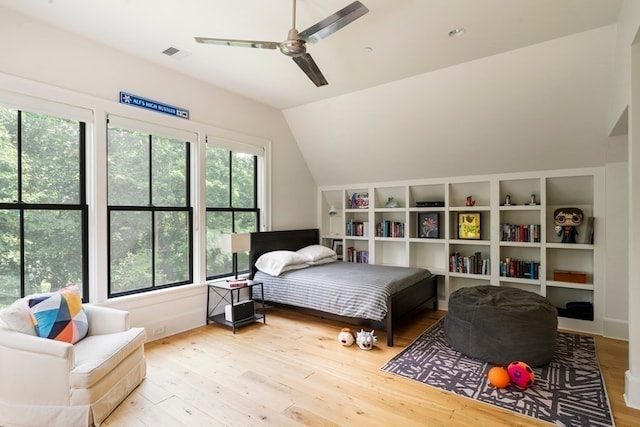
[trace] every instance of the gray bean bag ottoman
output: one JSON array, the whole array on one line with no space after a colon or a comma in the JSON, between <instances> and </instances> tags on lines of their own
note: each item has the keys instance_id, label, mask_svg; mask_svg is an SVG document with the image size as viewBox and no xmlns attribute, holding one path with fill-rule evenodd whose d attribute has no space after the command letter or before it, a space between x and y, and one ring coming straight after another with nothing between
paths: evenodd
<instances>
[{"instance_id":1,"label":"gray bean bag ottoman","mask_svg":"<svg viewBox=\"0 0 640 427\"><path fill-rule=\"evenodd\" d=\"M555 350L557 333L557 309L545 298L535 293L513 288L490 286L478 286L456 290L450 295L448 312L444 320L444 329L446 340L456 350L468 356L497 365L506 365L513 361L522 361L533 367L541 366L550 363Z\"/></svg>"}]
</instances>

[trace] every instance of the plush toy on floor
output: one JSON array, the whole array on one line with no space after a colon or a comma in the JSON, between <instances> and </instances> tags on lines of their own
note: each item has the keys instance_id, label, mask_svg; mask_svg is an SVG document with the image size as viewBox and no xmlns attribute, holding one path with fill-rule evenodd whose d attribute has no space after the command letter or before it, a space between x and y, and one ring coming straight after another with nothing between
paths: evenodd
<instances>
[{"instance_id":1,"label":"plush toy on floor","mask_svg":"<svg viewBox=\"0 0 640 427\"><path fill-rule=\"evenodd\" d=\"M360 349L365 350L371 350L375 344L378 338L374 334L374 329L369 332L362 330L357 333L356 341Z\"/></svg>"},{"instance_id":2,"label":"plush toy on floor","mask_svg":"<svg viewBox=\"0 0 640 427\"><path fill-rule=\"evenodd\" d=\"M355 337L353 331L349 328L343 328L338 335L338 341L344 346L351 346L355 341Z\"/></svg>"}]
</instances>

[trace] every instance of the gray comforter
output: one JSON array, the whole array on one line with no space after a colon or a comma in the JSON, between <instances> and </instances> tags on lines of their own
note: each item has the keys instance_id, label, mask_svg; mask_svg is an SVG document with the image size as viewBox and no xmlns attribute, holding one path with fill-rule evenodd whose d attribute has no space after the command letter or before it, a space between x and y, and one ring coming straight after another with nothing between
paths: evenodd
<instances>
[{"instance_id":1,"label":"gray comforter","mask_svg":"<svg viewBox=\"0 0 640 427\"><path fill-rule=\"evenodd\" d=\"M288 271L277 277L258 271L253 279L264 283L264 296L266 301L314 309L338 315L380 321L387 315L387 299L391 295L432 275L429 270L418 268L398 267L342 262L336 262L328 264L318 265L303 269ZM254 286L254 294L260 290Z\"/></svg>"}]
</instances>

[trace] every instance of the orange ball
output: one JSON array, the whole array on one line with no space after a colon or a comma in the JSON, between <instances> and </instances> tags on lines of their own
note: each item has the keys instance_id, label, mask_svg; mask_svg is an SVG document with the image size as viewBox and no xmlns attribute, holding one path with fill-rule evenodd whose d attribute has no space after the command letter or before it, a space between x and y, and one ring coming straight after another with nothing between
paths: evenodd
<instances>
[{"instance_id":1,"label":"orange ball","mask_svg":"<svg viewBox=\"0 0 640 427\"><path fill-rule=\"evenodd\" d=\"M497 388L506 388L510 383L510 378L509 373L506 368L497 366L495 366L489 370L488 375L488 379L490 384Z\"/></svg>"}]
</instances>

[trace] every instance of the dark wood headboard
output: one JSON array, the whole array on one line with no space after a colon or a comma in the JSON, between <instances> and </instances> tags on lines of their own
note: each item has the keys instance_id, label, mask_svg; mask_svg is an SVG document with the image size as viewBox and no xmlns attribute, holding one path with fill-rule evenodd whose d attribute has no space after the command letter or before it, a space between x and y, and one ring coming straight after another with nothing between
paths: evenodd
<instances>
[{"instance_id":1,"label":"dark wood headboard","mask_svg":"<svg viewBox=\"0 0 640 427\"><path fill-rule=\"evenodd\" d=\"M250 262L250 277L253 278L256 271L255 264L258 258L264 253L276 250L290 250L294 251L309 245L316 244L320 242L318 229L304 229L302 230L289 230L265 232L257 232L251 233L251 246L249 262Z\"/></svg>"}]
</instances>

